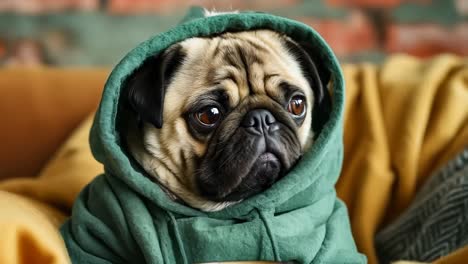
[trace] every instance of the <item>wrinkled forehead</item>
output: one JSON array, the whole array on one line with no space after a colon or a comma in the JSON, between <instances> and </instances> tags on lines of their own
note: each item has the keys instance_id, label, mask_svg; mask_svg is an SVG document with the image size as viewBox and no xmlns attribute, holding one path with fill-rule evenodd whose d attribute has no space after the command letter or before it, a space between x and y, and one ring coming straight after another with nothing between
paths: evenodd
<instances>
[{"instance_id":1,"label":"wrinkled forehead","mask_svg":"<svg viewBox=\"0 0 468 264\"><path fill-rule=\"evenodd\" d=\"M281 89L277 88L281 86L286 89L290 86L301 90L310 98L311 92L308 83L302 74L299 64L284 44L284 36L270 30L258 30L235 33L227 33L211 38L191 38L181 43L186 56L179 75L191 81L186 84L198 89L191 89L192 94L191 98L195 98L199 95L216 90L223 89L228 93L231 105L236 105L247 96L256 95L266 95L274 98L280 96Z\"/></svg>"}]
</instances>

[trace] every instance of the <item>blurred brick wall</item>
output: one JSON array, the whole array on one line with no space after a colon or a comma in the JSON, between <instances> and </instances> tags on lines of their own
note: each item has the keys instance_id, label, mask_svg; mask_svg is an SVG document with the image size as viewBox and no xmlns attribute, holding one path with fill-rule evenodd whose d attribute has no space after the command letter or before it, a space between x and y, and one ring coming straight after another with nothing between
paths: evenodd
<instances>
[{"instance_id":1,"label":"blurred brick wall","mask_svg":"<svg viewBox=\"0 0 468 264\"><path fill-rule=\"evenodd\" d=\"M468 55L468 0L275 0L81 0L0 0L0 64L45 64L68 65L105 65L114 64L129 50L143 40L158 32L166 30L180 19L190 5L199 5L218 10L256 10L269 12L299 20L312 26L328 41L341 60L346 61L379 61L389 53L403 52L423 57L445 52Z\"/></svg>"}]
</instances>

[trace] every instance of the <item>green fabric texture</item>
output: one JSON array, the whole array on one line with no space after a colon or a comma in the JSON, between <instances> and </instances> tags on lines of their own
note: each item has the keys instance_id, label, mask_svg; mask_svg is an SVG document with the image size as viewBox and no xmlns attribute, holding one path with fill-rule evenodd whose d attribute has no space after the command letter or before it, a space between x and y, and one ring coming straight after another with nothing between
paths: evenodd
<instances>
[{"instance_id":1,"label":"green fabric texture","mask_svg":"<svg viewBox=\"0 0 468 264\"><path fill-rule=\"evenodd\" d=\"M157 35L141 44L125 56L112 72L106 84L91 132L90 142L94 157L104 165L105 174L99 176L82 191L74 205L71 218L62 226L61 232L73 263L199 263L203 262L265 260L278 261L295 261L299 263L366 263L366 258L357 251L351 232L346 207L336 196L334 185L340 173L343 155L342 132L342 116L344 100L344 81L338 62L330 49L321 37L307 25L291 20L263 13L247 12L204 17L202 10L194 8L183 22L167 32ZM160 187L145 176L141 168L132 162L122 145L122 141L117 130L119 97L122 83L146 58L162 51L171 45L191 37L209 36L231 31L245 31L255 29L269 29L283 33L298 41L307 41L316 47L332 74L333 80L333 109L329 119L313 146L287 175L267 190L240 203L216 212L203 212L171 200Z\"/></svg>"}]
</instances>

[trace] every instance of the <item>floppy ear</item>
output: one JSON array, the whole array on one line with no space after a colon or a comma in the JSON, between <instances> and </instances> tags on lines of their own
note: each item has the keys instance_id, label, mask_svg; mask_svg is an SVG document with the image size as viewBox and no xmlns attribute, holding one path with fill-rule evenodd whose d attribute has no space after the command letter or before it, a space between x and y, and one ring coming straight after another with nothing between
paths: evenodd
<instances>
[{"instance_id":1,"label":"floppy ear","mask_svg":"<svg viewBox=\"0 0 468 264\"><path fill-rule=\"evenodd\" d=\"M182 63L185 56L180 45L177 45L159 55L150 57L129 77L125 89L126 96L129 104L138 117L139 121L149 122L159 129L163 124L163 111L165 91L172 77Z\"/></svg>"},{"instance_id":2,"label":"floppy ear","mask_svg":"<svg viewBox=\"0 0 468 264\"><path fill-rule=\"evenodd\" d=\"M331 74L324 64L317 51L313 46L308 43L297 43L285 37L285 42L286 46L299 62L304 75L313 91L314 97L314 106L312 112L312 129L316 134L316 137L329 118L331 110L331 97L327 87Z\"/></svg>"}]
</instances>

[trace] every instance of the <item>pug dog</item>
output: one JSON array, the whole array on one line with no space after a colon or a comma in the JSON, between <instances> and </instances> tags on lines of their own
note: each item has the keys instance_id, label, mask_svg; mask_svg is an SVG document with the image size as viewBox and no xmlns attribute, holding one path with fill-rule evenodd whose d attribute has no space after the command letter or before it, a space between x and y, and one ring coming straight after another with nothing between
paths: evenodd
<instances>
[{"instance_id":1,"label":"pug dog","mask_svg":"<svg viewBox=\"0 0 468 264\"><path fill-rule=\"evenodd\" d=\"M130 154L143 170L175 200L203 211L217 211L263 191L285 176L312 144L328 117L331 110L330 94L327 88L330 76L312 47L306 43L298 43L286 36L269 30L256 30L233 33L225 33L217 36L191 38L173 45L160 54L148 58L128 79L125 88L125 103L128 114L122 129Z\"/></svg>"}]
</instances>

